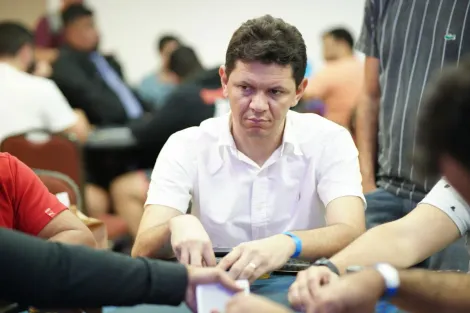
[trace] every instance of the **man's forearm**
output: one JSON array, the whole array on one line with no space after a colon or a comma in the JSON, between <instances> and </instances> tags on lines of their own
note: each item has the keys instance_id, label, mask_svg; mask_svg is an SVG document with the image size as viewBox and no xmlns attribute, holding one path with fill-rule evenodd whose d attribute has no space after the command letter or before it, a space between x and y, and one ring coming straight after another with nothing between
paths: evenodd
<instances>
[{"instance_id":1,"label":"man's forearm","mask_svg":"<svg viewBox=\"0 0 470 313\"><path fill-rule=\"evenodd\" d=\"M302 243L302 249L301 258L312 260L318 259L322 257L330 257L345 247L363 233L359 230L346 224L338 224L316 229L303 231L294 231L293 233L301 239Z\"/></svg>"},{"instance_id":2,"label":"man's forearm","mask_svg":"<svg viewBox=\"0 0 470 313\"><path fill-rule=\"evenodd\" d=\"M359 161L364 183L375 183L375 166L377 155L377 140L378 126L379 104L380 98L373 98L366 94L361 100L357 108L356 121L356 139L359 152Z\"/></svg>"},{"instance_id":3,"label":"man's forearm","mask_svg":"<svg viewBox=\"0 0 470 313\"><path fill-rule=\"evenodd\" d=\"M403 231L394 225L397 223L389 223L389 224L371 229L347 247L332 257L331 260L343 274L347 267L353 265L368 266L373 265L379 262L386 262L400 268L406 268L419 262L411 252L409 247L410 243L405 236L403 236L398 232Z\"/></svg>"},{"instance_id":4,"label":"man's forearm","mask_svg":"<svg viewBox=\"0 0 470 313\"><path fill-rule=\"evenodd\" d=\"M152 227L141 233L137 235L134 246L132 250L132 256L137 257L142 257L163 258L163 259L172 257L173 253L170 241L171 235L168 223L165 223L160 225Z\"/></svg>"},{"instance_id":5,"label":"man's forearm","mask_svg":"<svg viewBox=\"0 0 470 313\"><path fill-rule=\"evenodd\" d=\"M81 246L53 243L10 230L0 228L0 238L2 243L0 247L0 287L2 299L40 307L59 308L97 307L108 305L119 305L124 306L135 305L144 303L178 305L184 298L188 281L187 272L185 267L175 263L169 263L157 260L137 259L104 250L97 250Z\"/></svg>"},{"instance_id":6,"label":"man's forearm","mask_svg":"<svg viewBox=\"0 0 470 313\"><path fill-rule=\"evenodd\" d=\"M49 241L58 242L69 244L80 245L88 246L94 248L97 246L97 243L92 234L92 233L81 231L83 230L67 230L69 231L64 231L57 234L48 239Z\"/></svg>"},{"instance_id":7,"label":"man's forearm","mask_svg":"<svg viewBox=\"0 0 470 313\"><path fill-rule=\"evenodd\" d=\"M409 312L418 313L465 313L470 312L470 275L464 273L438 272L434 272L426 270L406 270L400 272L400 286L397 296L393 298L392 303Z\"/></svg>"}]
</instances>

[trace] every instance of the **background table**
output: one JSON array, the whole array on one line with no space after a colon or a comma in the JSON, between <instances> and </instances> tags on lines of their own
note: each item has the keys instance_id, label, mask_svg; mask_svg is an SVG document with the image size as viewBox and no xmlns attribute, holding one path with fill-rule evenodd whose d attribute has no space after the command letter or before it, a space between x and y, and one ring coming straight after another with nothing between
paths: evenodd
<instances>
[{"instance_id":1,"label":"background table","mask_svg":"<svg viewBox=\"0 0 470 313\"><path fill-rule=\"evenodd\" d=\"M250 288L251 292L260 295L264 296L278 303L288 306L287 295L288 289L295 279L295 276L287 275L272 275L270 279L259 280L253 283ZM190 311L185 304L183 304L177 307L164 306L146 305L141 305L133 307L109 308L105 308L104 313L190 313Z\"/></svg>"}]
</instances>

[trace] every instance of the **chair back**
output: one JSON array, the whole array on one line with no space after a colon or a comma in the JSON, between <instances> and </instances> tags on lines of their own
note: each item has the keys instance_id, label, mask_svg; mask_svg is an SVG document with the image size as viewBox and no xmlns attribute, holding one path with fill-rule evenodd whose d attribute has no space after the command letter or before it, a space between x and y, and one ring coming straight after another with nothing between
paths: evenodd
<instances>
[{"instance_id":1,"label":"chair back","mask_svg":"<svg viewBox=\"0 0 470 313\"><path fill-rule=\"evenodd\" d=\"M78 187L80 192L83 196L84 181L83 170L82 151L77 142L70 137L58 134L52 134L46 131L33 131L8 137L0 144L0 151L9 153L16 157L31 168L54 171L61 173L69 177Z\"/></svg>"},{"instance_id":2,"label":"chair back","mask_svg":"<svg viewBox=\"0 0 470 313\"><path fill-rule=\"evenodd\" d=\"M79 188L73 180L66 175L58 172L46 170L38 169L33 169L38 176L51 193L55 195L62 193L66 193L70 202L70 205L75 205L79 211L83 212L83 200L81 196Z\"/></svg>"}]
</instances>

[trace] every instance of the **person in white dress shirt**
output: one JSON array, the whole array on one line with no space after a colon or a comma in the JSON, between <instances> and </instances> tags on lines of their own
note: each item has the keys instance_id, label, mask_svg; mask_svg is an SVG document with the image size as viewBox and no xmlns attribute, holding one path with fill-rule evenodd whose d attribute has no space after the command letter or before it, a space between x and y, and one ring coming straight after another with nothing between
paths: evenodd
<instances>
[{"instance_id":1,"label":"person in white dress shirt","mask_svg":"<svg viewBox=\"0 0 470 313\"><path fill-rule=\"evenodd\" d=\"M45 130L54 133L74 134L79 141L85 142L91 128L88 121L82 112L73 110L54 82L46 78L36 76L29 74L34 68L34 59L33 36L31 32L22 25L14 22L1 22L0 27L0 142L9 136L18 134L33 130Z\"/></svg>"},{"instance_id":2,"label":"person in white dress shirt","mask_svg":"<svg viewBox=\"0 0 470 313\"><path fill-rule=\"evenodd\" d=\"M233 278L253 280L284 265L289 259L298 257L313 260L329 257L343 248L365 231L365 202L362 191L357 150L349 132L345 128L314 114L302 114L291 111L302 96L308 81L304 77L307 59L305 40L296 28L280 19L268 15L244 22L233 35L227 49L225 65L219 70L225 97L229 98L231 113L207 120L198 127L189 128L171 135L158 157L153 172L144 213L132 252L134 256L168 257L173 252L181 263L201 266L216 266L214 250L231 250L217 265L229 271ZM191 214L186 214L191 202Z\"/></svg>"}]
</instances>

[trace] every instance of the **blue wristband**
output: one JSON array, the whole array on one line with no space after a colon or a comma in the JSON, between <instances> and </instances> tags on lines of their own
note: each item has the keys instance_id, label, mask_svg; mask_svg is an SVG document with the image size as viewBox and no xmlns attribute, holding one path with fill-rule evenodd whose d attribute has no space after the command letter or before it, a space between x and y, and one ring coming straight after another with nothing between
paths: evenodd
<instances>
[{"instance_id":1,"label":"blue wristband","mask_svg":"<svg viewBox=\"0 0 470 313\"><path fill-rule=\"evenodd\" d=\"M283 234L288 236L292 238L294 240L296 248L294 253L291 257L291 258L295 258L299 256L301 254L302 250L302 242L299 237L294 234L290 232L284 232Z\"/></svg>"}]
</instances>

